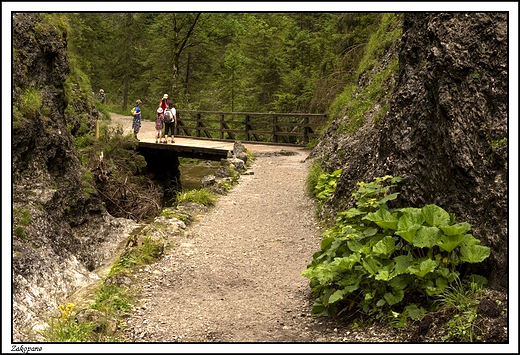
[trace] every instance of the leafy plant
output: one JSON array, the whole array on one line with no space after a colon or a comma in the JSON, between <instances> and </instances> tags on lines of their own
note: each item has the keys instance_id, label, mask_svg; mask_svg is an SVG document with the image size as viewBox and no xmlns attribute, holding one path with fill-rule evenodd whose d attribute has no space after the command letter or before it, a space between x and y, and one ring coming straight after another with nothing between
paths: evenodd
<instances>
[{"instance_id":1,"label":"leafy plant","mask_svg":"<svg viewBox=\"0 0 520 355\"><path fill-rule=\"evenodd\" d=\"M386 176L376 178L371 183L359 182L357 191L352 195L357 207L338 213L335 225L324 232L324 238L312 261L302 275L310 279L311 290L316 298L312 311L315 316L325 316L339 314L356 309L372 317L379 318L389 314L407 312L409 316L417 316L417 310L431 305L435 296L442 294L449 285L459 278L462 263L479 263L490 255L490 248L479 245L480 241L468 233L472 227L467 223L455 223L455 216L435 205L427 205L422 208L408 208L392 209L386 204L397 198L398 193L391 191L402 178Z\"/></svg>"},{"instance_id":2,"label":"leafy plant","mask_svg":"<svg viewBox=\"0 0 520 355\"><path fill-rule=\"evenodd\" d=\"M322 201L328 199L332 195L335 190L337 185L337 181L341 175L342 169L339 169L331 173L323 173L319 175L316 185L313 192L316 198Z\"/></svg>"}]
</instances>

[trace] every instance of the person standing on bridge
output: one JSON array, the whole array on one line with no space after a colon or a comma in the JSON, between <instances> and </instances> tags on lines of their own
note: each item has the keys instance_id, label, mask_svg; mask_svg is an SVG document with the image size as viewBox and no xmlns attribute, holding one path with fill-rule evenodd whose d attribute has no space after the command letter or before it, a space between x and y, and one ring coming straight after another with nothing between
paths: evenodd
<instances>
[{"instance_id":1,"label":"person standing on bridge","mask_svg":"<svg viewBox=\"0 0 520 355\"><path fill-rule=\"evenodd\" d=\"M155 122L156 134L156 139L155 143L163 143L161 142L162 138L162 132L164 120L164 117L163 110L160 106L157 110L157 114Z\"/></svg>"},{"instance_id":2,"label":"person standing on bridge","mask_svg":"<svg viewBox=\"0 0 520 355\"><path fill-rule=\"evenodd\" d=\"M164 94L164 95L160 102L158 106L161 108L162 108L163 112L165 112L166 108L171 107L170 102L168 99L168 94Z\"/></svg>"},{"instance_id":3,"label":"person standing on bridge","mask_svg":"<svg viewBox=\"0 0 520 355\"><path fill-rule=\"evenodd\" d=\"M168 143L168 131L169 133L170 131L172 140L171 143L175 143L174 136L174 128L176 125L176 112L175 108L173 108L167 107L164 114L165 132L164 136L165 140L164 143Z\"/></svg>"},{"instance_id":4,"label":"person standing on bridge","mask_svg":"<svg viewBox=\"0 0 520 355\"><path fill-rule=\"evenodd\" d=\"M136 105L132 111L133 119L132 127L134 132L134 137L139 141L137 137L137 135L141 126L141 112L140 105L142 104L141 100L136 100Z\"/></svg>"}]
</instances>

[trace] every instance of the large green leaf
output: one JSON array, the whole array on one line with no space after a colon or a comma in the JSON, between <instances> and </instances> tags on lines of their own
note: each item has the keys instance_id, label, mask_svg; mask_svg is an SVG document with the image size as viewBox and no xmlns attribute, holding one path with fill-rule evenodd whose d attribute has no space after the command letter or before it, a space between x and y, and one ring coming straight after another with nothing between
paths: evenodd
<instances>
[{"instance_id":1,"label":"large green leaf","mask_svg":"<svg viewBox=\"0 0 520 355\"><path fill-rule=\"evenodd\" d=\"M399 218L398 225L398 230L406 230L410 228L415 225L422 225L425 220L421 209L415 208L404 208L400 210L403 215Z\"/></svg>"},{"instance_id":2,"label":"large green leaf","mask_svg":"<svg viewBox=\"0 0 520 355\"><path fill-rule=\"evenodd\" d=\"M401 301L404 297L404 291L401 289L394 289L392 290L394 291L387 293L383 296L386 301L389 305L393 305Z\"/></svg>"},{"instance_id":3,"label":"large green leaf","mask_svg":"<svg viewBox=\"0 0 520 355\"><path fill-rule=\"evenodd\" d=\"M383 208L373 213L369 213L362 219L372 221L382 228L385 229L390 229L397 230L397 225L398 219L391 214L388 210Z\"/></svg>"},{"instance_id":4,"label":"large green leaf","mask_svg":"<svg viewBox=\"0 0 520 355\"><path fill-rule=\"evenodd\" d=\"M395 247L395 240L390 236L386 236L381 240L377 243L377 244L373 246L372 251L375 253L379 254L388 255L392 253L394 251Z\"/></svg>"},{"instance_id":5,"label":"large green leaf","mask_svg":"<svg viewBox=\"0 0 520 355\"><path fill-rule=\"evenodd\" d=\"M352 251L355 252L359 252L365 245L360 243L360 242L353 240L348 240L347 243L348 248Z\"/></svg>"},{"instance_id":6,"label":"large green leaf","mask_svg":"<svg viewBox=\"0 0 520 355\"><path fill-rule=\"evenodd\" d=\"M359 235L360 239L362 238L374 236L379 231L377 230L379 229L370 227L365 230Z\"/></svg>"},{"instance_id":7,"label":"large green leaf","mask_svg":"<svg viewBox=\"0 0 520 355\"><path fill-rule=\"evenodd\" d=\"M409 275L398 275L400 276L396 276L389 281L389 285L394 289L404 289L409 285L409 281L406 279L409 278Z\"/></svg>"},{"instance_id":8,"label":"large green leaf","mask_svg":"<svg viewBox=\"0 0 520 355\"><path fill-rule=\"evenodd\" d=\"M422 317L426 312L426 310L422 307L419 308L416 304L413 304L409 305L404 308L410 318L414 320L420 320Z\"/></svg>"},{"instance_id":9,"label":"large green leaf","mask_svg":"<svg viewBox=\"0 0 520 355\"><path fill-rule=\"evenodd\" d=\"M323 239L320 245L320 249L323 250L327 248L334 240L334 237L328 237Z\"/></svg>"},{"instance_id":10,"label":"large green leaf","mask_svg":"<svg viewBox=\"0 0 520 355\"><path fill-rule=\"evenodd\" d=\"M478 245L473 245L469 246L465 246L461 247L460 252L460 260L465 262L474 263L478 263L482 261L487 258L490 254L491 250L489 247Z\"/></svg>"},{"instance_id":11,"label":"large green leaf","mask_svg":"<svg viewBox=\"0 0 520 355\"><path fill-rule=\"evenodd\" d=\"M415 236L417 231L421 228L421 225L417 224L413 224L415 225L411 225L408 229L404 230L398 230L394 233L398 235L399 235L408 242L408 243L413 244L413 240Z\"/></svg>"},{"instance_id":12,"label":"large green leaf","mask_svg":"<svg viewBox=\"0 0 520 355\"><path fill-rule=\"evenodd\" d=\"M450 252L454 249L461 244L464 239L464 235L462 234L458 234L460 235L442 235L440 240L437 244L440 248L448 252Z\"/></svg>"},{"instance_id":13,"label":"large green leaf","mask_svg":"<svg viewBox=\"0 0 520 355\"><path fill-rule=\"evenodd\" d=\"M344 296L347 292L344 290L337 290L329 297L328 302L330 304L338 301L344 298Z\"/></svg>"},{"instance_id":14,"label":"large green leaf","mask_svg":"<svg viewBox=\"0 0 520 355\"><path fill-rule=\"evenodd\" d=\"M397 272L395 270L395 264L394 262L390 262L390 263L386 265L380 269L375 277L376 280L379 280L388 281L392 279L396 276L397 276Z\"/></svg>"},{"instance_id":15,"label":"large green leaf","mask_svg":"<svg viewBox=\"0 0 520 355\"><path fill-rule=\"evenodd\" d=\"M335 261L337 261L337 267L348 270L351 269L352 265L360 261L360 253L356 252L346 257L340 258L336 258Z\"/></svg>"},{"instance_id":16,"label":"large green leaf","mask_svg":"<svg viewBox=\"0 0 520 355\"><path fill-rule=\"evenodd\" d=\"M464 223L459 223L454 225L448 226L439 226L439 227L446 235L450 236L463 235L471 229L471 225L466 222L462 222Z\"/></svg>"},{"instance_id":17,"label":"large green leaf","mask_svg":"<svg viewBox=\"0 0 520 355\"><path fill-rule=\"evenodd\" d=\"M347 217L348 219L353 218L357 216L366 214L367 213L363 211L356 208L352 208L348 210L341 212L338 213L338 217Z\"/></svg>"},{"instance_id":18,"label":"large green leaf","mask_svg":"<svg viewBox=\"0 0 520 355\"><path fill-rule=\"evenodd\" d=\"M396 199L399 194L400 193L394 193L385 197L380 200L379 199L379 204L382 204L392 200Z\"/></svg>"},{"instance_id":19,"label":"large green leaf","mask_svg":"<svg viewBox=\"0 0 520 355\"><path fill-rule=\"evenodd\" d=\"M409 266L412 265L412 261L413 261L412 257L408 255L403 255L395 257L394 256L393 260L395 264L395 269L398 274L400 274L405 273Z\"/></svg>"},{"instance_id":20,"label":"large green leaf","mask_svg":"<svg viewBox=\"0 0 520 355\"><path fill-rule=\"evenodd\" d=\"M427 259L425 260L424 260L419 263L417 262L410 266L408 269L409 272L416 275L416 276L423 277L429 273L434 271L437 266L439 263L431 259Z\"/></svg>"},{"instance_id":21,"label":"large green leaf","mask_svg":"<svg viewBox=\"0 0 520 355\"><path fill-rule=\"evenodd\" d=\"M381 264L372 258L365 258L362 262L363 267L368 271L368 273L374 276L376 275L381 266Z\"/></svg>"},{"instance_id":22,"label":"large green leaf","mask_svg":"<svg viewBox=\"0 0 520 355\"><path fill-rule=\"evenodd\" d=\"M472 235L470 234L466 234L462 243L463 245L467 246L476 245L480 244L480 240L476 238Z\"/></svg>"},{"instance_id":23,"label":"large green leaf","mask_svg":"<svg viewBox=\"0 0 520 355\"><path fill-rule=\"evenodd\" d=\"M439 227L437 226L443 226L448 225L450 221L450 217L449 213L437 205L431 204L432 205L427 205L422 208L422 213L426 222L428 225L433 226Z\"/></svg>"},{"instance_id":24,"label":"large green leaf","mask_svg":"<svg viewBox=\"0 0 520 355\"><path fill-rule=\"evenodd\" d=\"M430 248L434 246L439 242L441 238L442 232L436 227L421 226L421 228L417 231L415 236L413 240L413 245L417 247L425 247Z\"/></svg>"}]
</instances>

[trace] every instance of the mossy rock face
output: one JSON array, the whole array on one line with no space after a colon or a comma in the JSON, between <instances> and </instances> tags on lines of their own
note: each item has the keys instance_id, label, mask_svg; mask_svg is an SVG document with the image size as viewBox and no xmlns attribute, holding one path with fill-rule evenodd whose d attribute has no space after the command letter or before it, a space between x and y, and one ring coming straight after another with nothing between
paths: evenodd
<instances>
[{"instance_id":1,"label":"mossy rock face","mask_svg":"<svg viewBox=\"0 0 520 355\"><path fill-rule=\"evenodd\" d=\"M406 13L403 22L403 34L395 46L391 46L381 62L395 68L398 59L398 70L395 76L385 77L386 68L377 65L361 74L358 85L349 92L360 101L350 108L360 107L366 102L375 103L374 98L369 95L372 83L379 81L377 94L386 97L378 101L382 109L364 110L364 116L354 115L354 120L348 107L340 110L311 153L310 158L322 158L322 167L326 172L344 168L335 193L324 205L322 214L330 214L353 207L349 199L357 181L369 181L375 177L390 174L403 177L403 186L398 203L402 206L417 206L433 203L469 222L482 243L493 248L492 256L484 262L483 270L474 271L489 277L492 286L507 288L508 195L507 191L508 161L507 145L503 139L507 136L508 79L507 56L495 56L507 52L507 13L484 14L440 13L432 14Z\"/></svg>"}]
</instances>

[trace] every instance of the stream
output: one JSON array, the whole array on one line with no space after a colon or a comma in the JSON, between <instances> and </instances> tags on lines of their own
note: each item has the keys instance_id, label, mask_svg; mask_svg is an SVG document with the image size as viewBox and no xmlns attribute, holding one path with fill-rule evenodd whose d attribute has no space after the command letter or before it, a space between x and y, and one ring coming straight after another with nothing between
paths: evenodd
<instances>
[{"instance_id":1,"label":"stream","mask_svg":"<svg viewBox=\"0 0 520 355\"><path fill-rule=\"evenodd\" d=\"M209 175L213 174L221 165L221 163L217 161L209 161L195 160L191 159L185 162L181 159L179 168L181 176L181 182L183 190L199 189L203 177Z\"/></svg>"}]
</instances>

